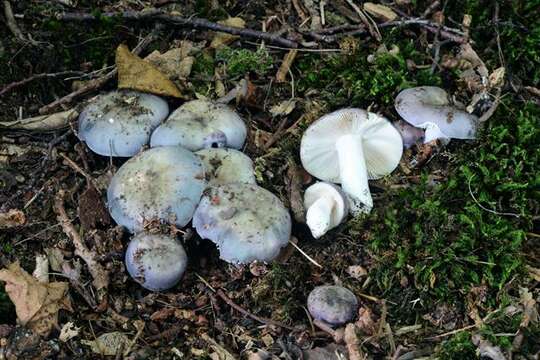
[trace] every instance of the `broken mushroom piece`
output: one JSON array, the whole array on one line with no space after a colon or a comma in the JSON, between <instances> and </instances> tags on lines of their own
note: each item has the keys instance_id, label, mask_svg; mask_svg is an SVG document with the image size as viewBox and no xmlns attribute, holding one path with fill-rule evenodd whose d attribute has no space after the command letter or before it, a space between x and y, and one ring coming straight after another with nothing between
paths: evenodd
<instances>
[{"instance_id":1,"label":"broken mushroom piece","mask_svg":"<svg viewBox=\"0 0 540 360\"><path fill-rule=\"evenodd\" d=\"M329 285L319 286L312 290L308 297L307 302L309 313L317 320L322 321L332 326L338 326L348 322L354 318L358 308L358 301L355 295L349 290L341 286Z\"/></svg>"},{"instance_id":2,"label":"broken mushroom piece","mask_svg":"<svg viewBox=\"0 0 540 360\"><path fill-rule=\"evenodd\" d=\"M171 145L179 145L192 151L196 151L205 148L217 148L226 147L230 148L241 149L245 141L247 134L246 125L237 113L231 109L226 105L203 100L194 100L184 104L174 111L166 121L155 130L151 137L151 147Z\"/></svg>"},{"instance_id":3,"label":"broken mushroom piece","mask_svg":"<svg viewBox=\"0 0 540 360\"><path fill-rule=\"evenodd\" d=\"M152 291L160 291L169 289L176 285L180 280L185 271L188 259L185 251L180 242L169 236L161 234L139 233L133 237L128 246L125 256L126 269L133 279L145 288Z\"/></svg>"},{"instance_id":4,"label":"broken mushroom piece","mask_svg":"<svg viewBox=\"0 0 540 360\"><path fill-rule=\"evenodd\" d=\"M199 158L189 151L177 146L171 147L167 146L147 150L130 159L122 165L112 179L107 191L108 205L112 217L119 225L123 225L132 233L143 229L145 220L159 220L183 227L191 220L192 216L206 186L204 168Z\"/></svg>"},{"instance_id":5,"label":"broken mushroom piece","mask_svg":"<svg viewBox=\"0 0 540 360\"><path fill-rule=\"evenodd\" d=\"M209 186L226 184L238 182L252 184L256 184L252 160L246 155L238 150L222 148L218 149L211 148L197 151L195 154L201 159L205 167L205 172Z\"/></svg>"},{"instance_id":6,"label":"broken mushroom piece","mask_svg":"<svg viewBox=\"0 0 540 360\"><path fill-rule=\"evenodd\" d=\"M291 219L287 210L278 198L269 191L254 184L235 183L211 187L207 189L193 217L193 225L200 236L213 242L217 245L220 253L220 258L230 263L239 264L249 263L256 260L261 261L270 261L277 257L281 248L287 245L291 234Z\"/></svg>"},{"instance_id":7,"label":"broken mushroom piece","mask_svg":"<svg viewBox=\"0 0 540 360\"><path fill-rule=\"evenodd\" d=\"M448 141L452 138L461 139L474 139L476 134L477 124L477 117L451 105L448 95L445 90L437 87L427 86L423 86L402 90L395 99L395 108L399 115L408 123L416 127L425 129L424 144L436 139L442 139Z\"/></svg>"},{"instance_id":8,"label":"broken mushroom piece","mask_svg":"<svg viewBox=\"0 0 540 360\"><path fill-rule=\"evenodd\" d=\"M301 160L304 168L312 175L324 181L340 183L349 200L351 212L355 215L362 212L369 212L373 206L372 200L368 184L368 179L376 179L391 173L398 165L402 154L403 148L401 136L388 120L378 115L361 109L347 108L326 115L314 122L305 132L302 138L300 152Z\"/></svg>"},{"instance_id":9,"label":"broken mushroom piece","mask_svg":"<svg viewBox=\"0 0 540 360\"><path fill-rule=\"evenodd\" d=\"M131 91L120 90L97 96L81 113L79 117L79 138L86 143L91 150L99 155L121 157L130 157L138 153L142 147L148 143L152 132L167 116L170 110L166 101L154 95Z\"/></svg>"},{"instance_id":10,"label":"broken mushroom piece","mask_svg":"<svg viewBox=\"0 0 540 360\"><path fill-rule=\"evenodd\" d=\"M304 196L304 207L307 209L306 214L306 222L311 231L313 237L318 238L325 234L331 229L337 226L345 219L348 214L348 203L346 198L340 188L333 184L325 182L317 182L306 189Z\"/></svg>"}]
</instances>

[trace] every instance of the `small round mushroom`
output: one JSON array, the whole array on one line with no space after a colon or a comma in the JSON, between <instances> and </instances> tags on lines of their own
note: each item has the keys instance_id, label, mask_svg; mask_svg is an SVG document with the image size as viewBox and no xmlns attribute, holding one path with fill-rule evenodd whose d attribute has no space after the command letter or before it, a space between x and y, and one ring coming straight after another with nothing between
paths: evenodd
<instances>
[{"instance_id":1,"label":"small round mushroom","mask_svg":"<svg viewBox=\"0 0 540 360\"><path fill-rule=\"evenodd\" d=\"M157 219L183 227L190 221L204 190L206 184L203 164L198 157L186 149L176 146L168 146L147 150L130 159L122 165L111 181L107 192L108 206L112 217L119 225L123 225L132 233L143 229L144 221Z\"/></svg>"},{"instance_id":2,"label":"small round mushroom","mask_svg":"<svg viewBox=\"0 0 540 360\"><path fill-rule=\"evenodd\" d=\"M391 173L397 166L402 155L403 148L401 136L388 120L378 115L361 109L347 108L326 115L311 124L302 137L300 153L302 163L305 169L312 175L324 181L342 184L342 188L349 198L351 213L356 214L370 211L373 205L368 183L368 179L376 179Z\"/></svg>"},{"instance_id":3,"label":"small round mushroom","mask_svg":"<svg viewBox=\"0 0 540 360\"><path fill-rule=\"evenodd\" d=\"M340 188L333 184L325 182L317 182L306 189L304 196L304 207L307 209L306 214L306 222L312 233L313 237L318 238L325 234L331 229L337 226L345 219L348 214L348 203L346 198Z\"/></svg>"},{"instance_id":4,"label":"small round mushroom","mask_svg":"<svg viewBox=\"0 0 540 360\"><path fill-rule=\"evenodd\" d=\"M427 86L423 86L402 90L395 99L395 108L399 115L408 123L416 127L425 129L424 144L436 139L442 139L448 141L452 138L461 139L474 139L476 135L477 123L477 117L464 111L451 106L448 95L445 90L437 87Z\"/></svg>"},{"instance_id":5,"label":"small round mushroom","mask_svg":"<svg viewBox=\"0 0 540 360\"><path fill-rule=\"evenodd\" d=\"M281 248L287 245L291 234L291 219L287 210L278 198L269 191L254 184L234 183L207 188L205 193L193 217L193 225L200 236L215 243L219 249L221 259L233 264L245 264L256 260L261 261L272 261L279 253Z\"/></svg>"},{"instance_id":6,"label":"small round mushroom","mask_svg":"<svg viewBox=\"0 0 540 360\"><path fill-rule=\"evenodd\" d=\"M238 182L252 184L256 184L252 160L242 152L234 149L223 148L217 149L211 148L197 151L195 154L200 158L204 165L209 186Z\"/></svg>"},{"instance_id":7,"label":"small round mushroom","mask_svg":"<svg viewBox=\"0 0 540 360\"><path fill-rule=\"evenodd\" d=\"M338 326L346 323L352 320L355 316L358 309L358 301L355 295L349 290L341 286L329 285L316 287L309 295L307 302L309 313L317 320L322 321L332 326Z\"/></svg>"},{"instance_id":8,"label":"small round mushroom","mask_svg":"<svg viewBox=\"0 0 540 360\"><path fill-rule=\"evenodd\" d=\"M152 291L160 291L169 289L176 285L180 280L185 271L188 259L185 251L180 242L169 236L161 234L152 234L143 232L136 235L132 238L128 246L125 256L126 267L131 277L145 288Z\"/></svg>"},{"instance_id":9,"label":"small round mushroom","mask_svg":"<svg viewBox=\"0 0 540 360\"><path fill-rule=\"evenodd\" d=\"M151 137L151 147L171 145L180 145L192 151L196 151L205 148L215 148L226 147L230 148L241 149L245 141L247 133L246 125L237 113L231 109L226 105L203 100L194 100L184 104L171 114L169 118L155 130Z\"/></svg>"},{"instance_id":10,"label":"small round mushroom","mask_svg":"<svg viewBox=\"0 0 540 360\"><path fill-rule=\"evenodd\" d=\"M81 113L79 117L79 138L86 143L91 150L99 155L121 157L130 157L138 153L142 147L148 143L152 132L167 116L170 110L166 101L154 95L132 91L120 90L97 96Z\"/></svg>"}]
</instances>

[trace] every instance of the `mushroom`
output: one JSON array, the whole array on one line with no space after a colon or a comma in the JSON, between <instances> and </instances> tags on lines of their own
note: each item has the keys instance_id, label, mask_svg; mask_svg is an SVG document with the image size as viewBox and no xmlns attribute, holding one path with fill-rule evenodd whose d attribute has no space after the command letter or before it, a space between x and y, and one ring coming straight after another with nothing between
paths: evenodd
<instances>
[{"instance_id":1,"label":"mushroom","mask_svg":"<svg viewBox=\"0 0 540 360\"><path fill-rule=\"evenodd\" d=\"M421 142L424 138L424 130L417 128L402 120L400 120L396 122L395 121L394 125L402 137L404 149L408 149L412 147L412 146Z\"/></svg>"},{"instance_id":2,"label":"mushroom","mask_svg":"<svg viewBox=\"0 0 540 360\"><path fill-rule=\"evenodd\" d=\"M325 182L317 182L306 189L304 196L304 206L307 210L306 215L306 222L312 233L313 237L318 238L325 234L329 230L337 226L345 219L348 214L348 203L346 198L340 188L333 184Z\"/></svg>"},{"instance_id":3,"label":"mushroom","mask_svg":"<svg viewBox=\"0 0 540 360\"><path fill-rule=\"evenodd\" d=\"M238 182L252 184L256 184L252 160L240 151L233 149L222 148L218 149L211 148L197 151L195 154L200 158L204 165L209 186Z\"/></svg>"},{"instance_id":4,"label":"mushroom","mask_svg":"<svg viewBox=\"0 0 540 360\"><path fill-rule=\"evenodd\" d=\"M230 263L239 264L249 263L256 260L261 261L270 261L279 255L280 249L288 244L291 232L291 219L287 210L278 198L267 190L253 184L234 183L207 188L193 217L193 225L200 236L215 243L219 249L220 258Z\"/></svg>"},{"instance_id":5,"label":"mushroom","mask_svg":"<svg viewBox=\"0 0 540 360\"><path fill-rule=\"evenodd\" d=\"M427 86L423 86L402 90L395 99L395 108L399 115L408 123L416 127L425 129L424 144L436 139L442 139L448 141L452 138L461 139L474 139L476 134L477 122L477 117L464 111L451 106L448 95L445 90L437 87Z\"/></svg>"},{"instance_id":6,"label":"mushroom","mask_svg":"<svg viewBox=\"0 0 540 360\"><path fill-rule=\"evenodd\" d=\"M168 116L169 108L166 101L154 95L131 91L120 90L97 96L81 113L79 117L79 138L86 143L91 150L100 155L107 156L130 157L138 153L142 147L148 143L152 131Z\"/></svg>"},{"instance_id":7,"label":"mushroom","mask_svg":"<svg viewBox=\"0 0 540 360\"><path fill-rule=\"evenodd\" d=\"M338 326L350 321L354 318L358 308L358 301L355 295L349 290L341 286L329 285L319 286L312 290L308 297L307 302L309 313L317 320L322 321L332 326Z\"/></svg>"},{"instance_id":8,"label":"mushroom","mask_svg":"<svg viewBox=\"0 0 540 360\"><path fill-rule=\"evenodd\" d=\"M135 156L122 165L112 179L107 191L108 205L112 217L117 223L126 227L131 232L142 231L145 220L159 219L183 228L190 220L206 186L204 168L199 158L189 151L177 146L162 147L150 149Z\"/></svg>"},{"instance_id":9,"label":"mushroom","mask_svg":"<svg viewBox=\"0 0 540 360\"><path fill-rule=\"evenodd\" d=\"M312 175L324 181L340 183L349 200L351 212L355 215L362 212L369 212L373 205L367 179L376 179L391 173L397 166L400 160L403 149L401 136L388 120L378 115L361 109L347 108L330 113L315 121L305 132L301 141L300 155L303 166Z\"/></svg>"},{"instance_id":10,"label":"mushroom","mask_svg":"<svg viewBox=\"0 0 540 360\"><path fill-rule=\"evenodd\" d=\"M187 264L187 255L181 243L175 239L167 235L146 233L142 232L134 236L130 242L126 251L125 260L127 270L131 277L145 288L152 291L159 291L171 288L177 284L180 280L185 271Z\"/></svg>"},{"instance_id":11,"label":"mushroom","mask_svg":"<svg viewBox=\"0 0 540 360\"><path fill-rule=\"evenodd\" d=\"M203 100L194 100L184 104L171 114L169 118L155 130L151 137L151 147L170 145L180 145L192 151L196 151L205 148L211 148L226 147L230 148L241 149L245 141L247 133L246 125L237 113L231 109L226 105Z\"/></svg>"}]
</instances>

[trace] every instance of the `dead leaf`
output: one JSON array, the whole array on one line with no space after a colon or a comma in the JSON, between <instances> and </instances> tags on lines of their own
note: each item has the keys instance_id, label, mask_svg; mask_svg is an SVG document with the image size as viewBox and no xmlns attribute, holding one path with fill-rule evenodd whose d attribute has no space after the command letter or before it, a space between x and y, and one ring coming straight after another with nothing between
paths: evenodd
<instances>
[{"instance_id":1,"label":"dead leaf","mask_svg":"<svg viewBox=\"0 0 540 360\"><path fill-rule=\"evenodd\" d=\"M352 265L347 268L347 273L352 277L355 279L359 280L360 279L363 277L367 276L368 273L366 269L363 267L359 265Z\"/></svg>"},{"instance_id":2,"label":"dead leaf","mask_svg":"<svg viewBox=\"0 0 540 360\"><path fill-rule=\"evenodd\" d=\"M539 316L536 304L536 301L533 297L530 291L526 288L520 288L519 293L520 291L520 300L523 307L523 317L519 327L525 328L531 323L537 323L539 320Z\"/></svg>"},{"instance_id":3,"label":"dead leaf","mask_svg":"<svg viewBox=\"0 0 540 360\"><path fill-rule=\"evenodd\" d=\"M94 353L99 354L106 356L113 356L117 354L122 351L129 343L129 339L124 333L120 332L112 332L100 335L97 339L92 341L84 340L80 341L84 344L90 347Z\"/></svg>"},{"instance_id":4,"label":"dead leaf","mask_svg":"<svg viewBox=\"0 0 540 360\"><path fill-rule=\"evenodd\" d=\"M71 339L79 335L80 330L81 328L74 326L76 325L72 322L67 322L62 328L59 336L59 340L62 342L66 342Z\"/></svg>"},{"instance_id":5,"label":"dead leaf","mask_svg":"<svg viewBox=\"0 0 540 360\"><path fill-rule=\"evenodd\" d=\"M476 334L472 336L472 341L478 348L479 358L485 357L493 360L506 360L506 359L499 346L493 346L490 341L483 339L480 335Z\"/></svg>"},{"instance_id":6,"label":"dead leaf","mask_svg":"<svg viewBox=\"0 0 540 360\"><path fill-rule=\"evenodd\" d=\"M535 268L531 266L527 265L526 268L528 272L530 277L536 281L539 281L540 283L540 270L539 268Z\"/></svg>"},{"instance_id":7,"label":"dead leaf","mask_svg":"<svg viewBox=\"0 0 540 360\"><path fill-rule=\"evenodd\" d=\"M304 351L304 360L337 360L346 359L346 348L341 345L332 344L332 343L324 347L319 347L312 349Z\"/></svg>"},{"instance_id":8,"label":"dead leaf","mask_svg":"<svg viewBox=\"0 0 540 360\"><path fill-rule=\"evenodd\" d=\"M26 218L23 212L19 210L15 209L12 209L8 211L3 213L0 213L0 229L5 229L9 228L23 225L26 221Z\"/></svg>"},{"instance_id":9,"label":"dead leaf","mask_svg":"<svg viewBox=\"0 0 540 360\"><path fill-rule=\"evenodd\" d=\"M47 336L53 327L57 326L58 316L58 311L61 309L72 311L71 304L68 294L68 283L64 282L54 282L45 284L40 282L21 268L18 261L9 265L7 269L0 270L0 280L6 282L5 289L11 300L15 304L18 321L42 336Z\"/></svg>"},{"instance_id":10,"label":"dead leaf","mask_svg":"<svg viewBox=\"0 0 540 360\"><path fill-rule=\"evenodd\" d=\"M269 111L274 117L282 115L283 116L290 114L294 109L296 105L296 101L294 100L285 100L276 105L272 106Z\"/></svg>"},{"instance_id":11,"label":"dead leaf","mask_svg":"<svg viewBox=\"0 0 540 360\"><path fill-rule=\"evenodd\" d=\"M377 326L372 312L369 308L365 307L361 307L358 312L358 319L355 324L362 332L368 335L372 335L376 333L377 329Z\"/></svg>"},{"instance_id":12,"label":"dead leaf","mask_svg":"<svg viewBox=\"0 0 540 360\"><path fill-rule=\"evenodd\" d=\"M489 84L490 88L498 88L502 87L504 83L505 73L505 69L504 67L500 67L495 70L489 75Z\"/></svg>"},{"instance_id":13,"label":"dead leaf","mask_svg":"<svg viewBox=\"0 0 540 360\"><path fill-rule=\"evenodd\" d=\"M236 360L236 357L235 357L223 347L214 340L207 334L205 333L200 337L208 343L210 347L217 355L212 359L219 360Z\"/></svg>"},{"instance_id":14,"label":"dead leaf","mask_svg":"<svg viewBox=\"0 0 540 360\"><path fill-rule=\"evenodd\" d=\"M365 2L363 6L363 9L370 14L375 17L385 21L391 21L395 20L398 16L393 10L386 6L369 2Z\"/></svg>"},{"instance_id":15,"label":"dead leaf","mask_svg":"<svg viewBox=\"0 0 540 360\"><path fill-rule=\"evenodd\" d=\"M0 128L5 127L13 129L20 129L40 131L46 131L59 129L67 127L70 121L74 120L80 113L74 109L48 115L45 115L6 122L0 122Z\"/></svg>"},{"instance_id":16,"label":"dead leaf","mask_svg":"<svg viewBox=\"0 0 540 360\"><path fill-rule=\"evenodd\" d=\"M228 44L239 38L239 36L221 32L215 33L215 35L210 45L210 48L216 49ZM234 18L229 18L225 20L218 21L219 24L232 27L241 28L245 28L245 22L242 18L238 17L232 17Z\"/></svg>"},{"instance_id":17,"label":"dead leaf","mask_svg":"<svg viewBox=\"0 0 540 360\"><path fill-rule=\"evenodd\" d=\"M361 351L360 344L356 332L355 325L352 323L348 323L345 328L344 336L344 340L349 354L349 360L361 360L365 359L365 354Z\"/></svg>"},{"instance_id":18,"label":"dead leaf","mask_svg":"<svg viewBox=\"0 0 540 360\"><path fill-rule=\"evenodd\" d=\"M131 53L126 45L121 45L117 48L116 55L116 63L118 70L118 88L123 89L132 89L144 92L165 96L170 96L179 98L183 97L176 85L161 72L152 64Z\"/></svg>"},{"instance_id":19,"label":"dead leaf","mask_svg":"<svg viewBox=\"0 0 540 360\"><path fill-rule=\"evenodd\" d=\"M193 63L194 63L194 56L186 56L186 50L182 48L175 48L163 53L161 53L157 50L148 55L145 60L151 63L171 80L185 79L190 75Z\"/></svg>"},{"instance_id":20,"label":"dead leaf","mask_svg":"<svg viewBox=\"0 0 540 360\"><path fill-rule=\"evenodd\" d=\"M64 259L62 251L58 248L45 248L44 250L47 255L49 264L51 269L56 272L62 272L62 266L64 263Z\"/></svg>"},{"instance_id":21,"label":"dead leaf","mask_svg":"<svg viewBox=\"0 0 540 360\"><path fill-rule=\"evenodd\" d=\"M41 254L37 254L36 257L36 264L35 269L32 274L34 278L36 278L39 282L44 283L49 283L49 263L46 255Z\"/></svg>"}]
</instances>

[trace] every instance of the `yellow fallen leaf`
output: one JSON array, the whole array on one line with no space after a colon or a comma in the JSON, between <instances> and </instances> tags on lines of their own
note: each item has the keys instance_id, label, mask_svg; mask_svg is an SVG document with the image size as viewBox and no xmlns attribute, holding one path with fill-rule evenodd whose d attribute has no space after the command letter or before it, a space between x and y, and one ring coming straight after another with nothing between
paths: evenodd
<instances>
[{"instance_id":1,"label":"yellow fallen leaf","mask_svg":"<svg viewBox=\"0 0 540 360\"><path fill-rule=\"evenodd\" d=\"M232 42L239 37L238 36L229 34L227 33L219 32L215 34L215 35L209 47L216 49ZM229 18L225 20L218 21L219 24L232 27L241 28L245 28L245 22L242 18L236 17L232 17L234 18Z\"/></svg>"},{"instance_id":2,"label":"yellow fallen leaf","mask_svg":"<svg viewBox=\"0 0 540 360\"><path fill-rule=\"evenodd\" d=\"M9 265L6 269L0 270L0 280L5 282L5 288L6 292L15 306L18 320L20 324L27 326L39 335L47 336L54 327L57 326L58 316L58 311L61 309L72 311L71 304L68 294L68 283L64 282L41 283L35 278L22 269L17 261Z\"/></svg>"},{"instance_id":3,"label":"yellow fallen leaf","mask_svg":"<svg viewBox=\"0 0 540 360\"><path fill-rule=\"evenodd\" d=\"M143 92L151 93L159 95L181 98L183 97L176 85L165 75L161 72L152 64L131 53L125 45L121 45L117 48L116 55L116 63L118 70L118 88L132 89Z\"/></svg>"},{"instance_id":4,"label":"yellow fallen leaf","mask_svg":"<svg viewBox=\"0 0 540 360\"><path fill-rule=\"evenodd\" d=\"M124 349L129 344L129 340L127 336L123 333L119 332L112 332L110 333L106 333L101 335L96 339L92 341L84 340L80 341L84 344L90 347L94 353L99 354L106 356L113 356Z\"/></svg>"},{"instance_id":5,"label":"yellow fallen leaf","mask_svg":"<svg viewBox=\"0 0 540 360\"><path fill-rule=\"evenodd\" d=\"M398 16L395 12L388 7L386 6L369 2L365 2L363 6L364 10L373 16L377 18L381 19L385 21L391 21L395 20Z\"/></svg>"}]
</instances>

